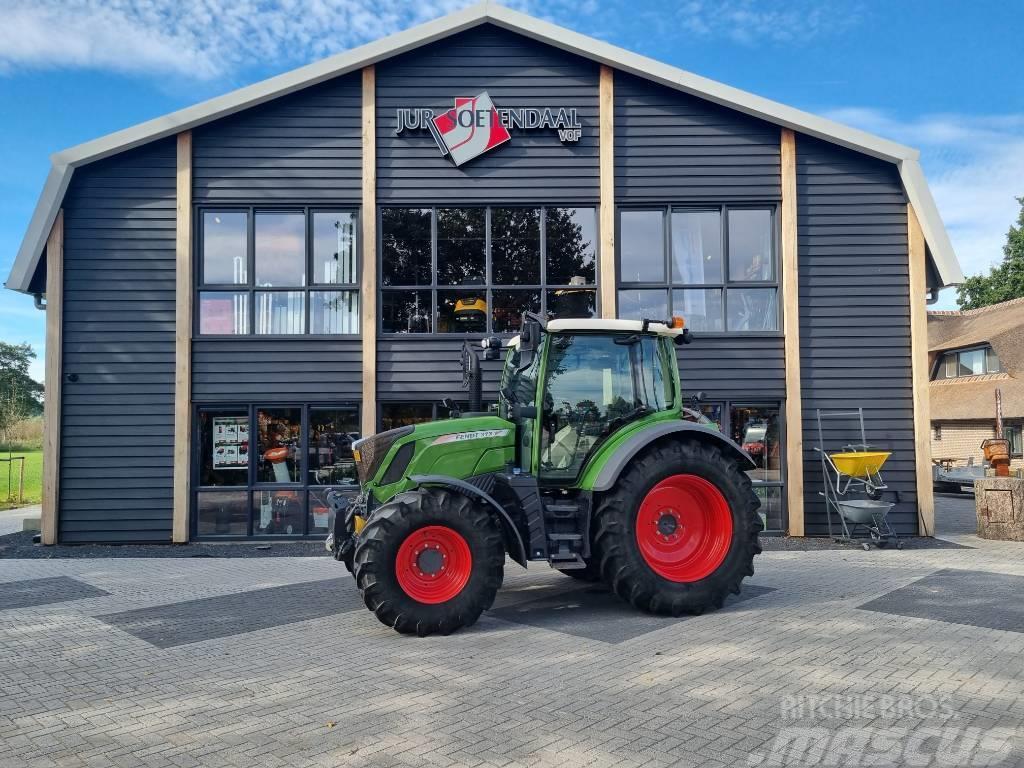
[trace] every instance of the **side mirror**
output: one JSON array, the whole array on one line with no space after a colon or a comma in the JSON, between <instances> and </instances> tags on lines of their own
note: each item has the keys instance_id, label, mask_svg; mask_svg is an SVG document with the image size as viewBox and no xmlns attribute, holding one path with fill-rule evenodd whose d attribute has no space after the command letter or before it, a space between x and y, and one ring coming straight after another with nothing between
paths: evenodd
<instances>
[{"instance_id":1,"label":"side mirror","mask_svg":"<svg viewBox=\"0 0 1024 768\"><path fill-rule=\"evenodd\" d=\"M501 357L502 341L499 337L494 336L486 338L481 341L481 346L483 350L483 359L487 361L499 360Z\"/></svg>"},{"instance_id":2,"label":"side mirror","mask_svg":"<svg viewBox=\"0 0 1024 768\"><path fill-rule=\"evenodd\" d=\"M543 328L540 318L532 313L524 313L522 318L519 347L520 359L520 369L525 369L532 363L540 342Z\"/></svg>"}]
</instances>

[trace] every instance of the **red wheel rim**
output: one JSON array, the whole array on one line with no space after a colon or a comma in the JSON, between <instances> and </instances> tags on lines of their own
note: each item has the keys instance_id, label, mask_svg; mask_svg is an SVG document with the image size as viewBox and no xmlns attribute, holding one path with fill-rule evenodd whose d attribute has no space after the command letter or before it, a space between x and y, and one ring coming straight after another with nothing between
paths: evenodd
<instances>
[{"instance_id":1,"label":"red wheel rim","mask_svg":"<svg viewBox=\"0 0 1024 768\"><path fill-rule=\"evenodd\" d=\"M726 500L717 487L703 478L693 475L672 475L660 482L649 491L639 508L636 521L636 536L641 555L649 566L661 577L674 582L693 582L704 578L716 570L724 560L731 544L733 529L732 517Z\"/></svg>"},{"instance_id":2,"label":"red wheel rim","mask_svg":"<svg viewBox=\"0 0 1024 768\"><path fill-rule=\"evenodd\" d=\"M408 596L420 603L435 604L446 602L459 594L468 582L472 567L472 556L468 544L462 535L447 526L434 525L421 528L409 535L400 545L396 559L396 575L400 586Z\"/></svg>"}]
</instances>

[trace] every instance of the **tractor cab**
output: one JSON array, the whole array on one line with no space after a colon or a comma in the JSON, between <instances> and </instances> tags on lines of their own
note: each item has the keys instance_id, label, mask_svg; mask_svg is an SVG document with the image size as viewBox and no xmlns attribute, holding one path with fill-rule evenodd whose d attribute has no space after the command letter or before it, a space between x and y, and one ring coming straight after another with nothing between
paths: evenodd
<instances>
[{"instance_id":1,"label":"tractor cab","mask_svg":"<svg viewBox=\"0 0 1024 768\"><path fill-rule=\"evenodd\" d=\"M691 340L681 318L662 320L543 319L527 312L518 335L507 342L494 337L463 348L464 385L470 390L470 409L447 419L394 429L356 441L352 448L362 491L352 504L331 495L337 518L327 547L352 570L367 605L383 621L401 632L445 632L472 622L493 600L506 556L525 567L528 560L543 560L575 579L608 580L612 589L642 609L676 614L719 604L749 571L761 525L746 469L754 468L750 456L712 427L690 420L683 405L675 347ZM505 354L496 411L481 411L482 365Z\"/></svg>"},{"instance_id":2,"label":"tractor cab","mask_svg":"<svg viewBox=\"0 0 1024 768\"><path fill-rule=\"evenodd\" d=\"M535 473L542 486L575 487L601 446L620 431L636 423L678 418L681 402L678 373L673 346L677 339L685 344L690 338L680 319L676 327L663 322L580 319L554 320L545 326L536 318L527 314L522 333L511 340L499 389L499 415L517 426L516 460L522 471Z\"/></svg>"}]
</instances>

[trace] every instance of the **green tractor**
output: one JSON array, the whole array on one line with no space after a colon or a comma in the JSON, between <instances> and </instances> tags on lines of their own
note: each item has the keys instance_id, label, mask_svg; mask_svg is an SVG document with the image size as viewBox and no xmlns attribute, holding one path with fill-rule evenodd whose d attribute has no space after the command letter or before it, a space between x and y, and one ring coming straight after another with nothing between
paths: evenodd
<instances>
[{"instance_id":1,"label":"green tractor","mask_svg":"<svg viewBox=\"0 0 1024 768\"><path fill-rule=\"evenodd\" d=\"M681 320L543 319L526 313L519 335L508 342L497 411L480 412L481 373L478 353L467 344L463 351L464 382L470 389L470 410L447 419L389 430L357 441L352 447L361 488L352 502L332 493L337 519L326 546L351 569L366 605L384 623L402 633L445 634L474 623L493 602L502 581L507 556L522 566L541 559L571 577L604 583L639 610L676 616L719 607L753 572L753 557L760 553L758 503L746 471L756 466L744 451L683 403L674 346L691 340ZM503 344L491 337L482 343L484 359L498 359Z\"/></svg>"}]
</instances>

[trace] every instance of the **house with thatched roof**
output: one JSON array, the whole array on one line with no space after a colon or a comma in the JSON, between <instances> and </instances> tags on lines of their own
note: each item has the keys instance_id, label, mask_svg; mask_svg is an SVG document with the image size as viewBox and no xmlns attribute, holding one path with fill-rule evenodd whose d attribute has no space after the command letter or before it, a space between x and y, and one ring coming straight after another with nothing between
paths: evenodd
<instances>
[{"instance_id":1,"label":"house with thatched roof","mask_svg":"<svg viewBox=\"0 0 1024 768\"><path fill-rule=\"evenodd\" d=\"M1005 438L1009 438L1013 468L1024 466L1022 427L1024 420L1024 297L979 309L963 311L929 311L928 317L929 364L931 373L929 387L932 460L964 465L973 457L975 465L982 462L981 441L995 436L996 420L996 390L1000 394Z\"/></svg>"}]
</instances>

